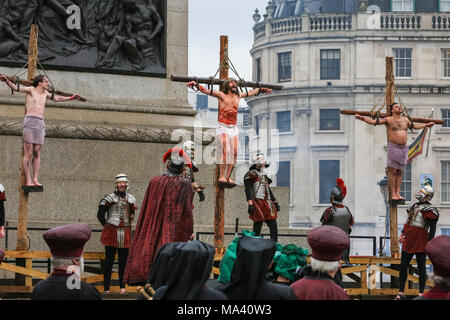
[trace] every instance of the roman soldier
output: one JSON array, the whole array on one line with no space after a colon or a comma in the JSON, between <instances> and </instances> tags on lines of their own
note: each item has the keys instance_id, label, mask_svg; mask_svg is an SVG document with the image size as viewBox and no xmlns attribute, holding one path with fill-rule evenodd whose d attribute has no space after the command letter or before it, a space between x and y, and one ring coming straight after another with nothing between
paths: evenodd
<instances>
[{"instance_id":1,"label":"roman soldier","mask_svg":"<svg viewBox=\"0 0 450 320\"><path fill-rule=\"evenodd\" d=\"M396 300L404 299L404 289L406 282L409 263L415 254L419 272L419 293L423 294L425 287L427 277L426 268L426 257L425 248L429 240L434 238L436 230L436 226L439 216L438 210L430 202L434 195L434 189L428 184L424 184L416 194L417 202L410 205L407 210L408 217L401 233L399 237L399 241L402 245L400 272L400 288Z\"/></svg>"},{"instance_id":2,"label":"roman soldier","mask_svg":"<svg viewBox=\"0 0 450 320\"><path fill-rule=\"evenodd\" d=\"M129 189L129 181L126 174L118 174L115 179L115 189L113 193L105 196L99 204L97 216L103 227L101 238L101 242L105 247L105 251L106 255L103 273L104 273L104 289L105 293L109 293L112 268L115 258L116 251L118 251L119 272L120 289L121 293L125 293L125 285L123 281L123 275L125 270L130 244L131 246L131 228L136 208L137 210L135 197L127 192Z\"/></svg>"},{"instance_id":3,"label":"roman soldier","mask_svg":"<svg viewBox=\"0 0 450 320\"><path fill-rule=\"evenodd\" d=\"M351 232L351 228L354 224L354 219L352 214L348 207L342 203L347 193L347 189L344 182L341 178L337 178L336 182L336 186L331 190L330 194L330 198L331 206L326 209L322 215L320 222L324 225L332 225L338 227L349 235ZM343 253L342 259L347 263L349 263L349 248L347 248Z\"/></svg>"},{"instance_id":4,"label":"roman soldier","mask_svg":"<svg viewBox=\"0 0 450 320\"><path fill-rule=\"evenodd\" d=\"M169 242L185 242L194 238L192 207L192 197L194 193L191 181L184 176L185 168L193 166L189 157L182 149L174 148L169 150L164 154L163 159L167 169L162 175L154 177L149 182L144 198L137 223L124 276L124 281L129 284L144 285L147 279L157 253L162 246Z\"/></svg>"},{"instance_id":5,"label":"roman soldier","mask_svg":"<svg viewBox=\"0 0 450 320\"><path fill-rule=\"evenodd\" d=\"M270 238L276 242L278 237L278 230L276 221L278 212L280 211L280 207L269 186L272 181L267 175L264 169L270 165L265 160L264 154L259 153L254 156L254 163L244 177L244 181L249 217L253 222L253 230L255 236L259 236L261 232L263 222L265 221L270 231Z\"/></svg>"},{"instance_id":6,"label":"roman soldier","mask_svg":"<svg viewBox=\"0 0 450 320\"><path fill-rule=\"evenodd\" d=\"M186 167L185 172L185 176L190 180L191 180L194 191L198 193L199 197L199 201L203 201L205 200L205 196L203 190L206 186L200 185L195 181L194 174L194 172L198 172L199 170L194 160L194 152L196 144L192 141L186 141L183 145L183 150L189 157L191 159L192 167Z\"/></svg>"}]
</instances>

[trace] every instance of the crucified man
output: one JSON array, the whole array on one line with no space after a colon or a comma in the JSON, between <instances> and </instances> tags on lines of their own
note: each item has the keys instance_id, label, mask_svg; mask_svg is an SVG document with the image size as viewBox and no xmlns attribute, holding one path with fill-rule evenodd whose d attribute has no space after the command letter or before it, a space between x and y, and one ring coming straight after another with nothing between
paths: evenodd
<instances>
[{"instance_id":1,"label":"crucified man","mask_svg":"<svg viewBox=\"0 0 450 320\"><path fill-rule=\"evenodd\" d=\"M218 150L219 175L218 182L232 186L236 185L231 179L231 174L237 159L238 137L237 119L238 109L240 99L256 95L261 92L269 94L273 90L263 87L252 90L245 93L239 93L237 80L229 77L223 84L222 91L217 91L209 90L193 81L187 83L188 87L193 88L195 85L203 94L208 94L218 99L219 109L218 127L216 133L218 140L217 146Z\"/></svg>"},{"instance_id":2,"label":"crucified man","mask_svg":"<svg viewBox=\"0 0 450 320\"><path fill-rule=\"evenodd\" d=\"M405 200L400 194L403 172L407 164L408 157L407 134L407 129L422 129L426 127L431 127L436 123L430 122L426 124L418 124L413 122L406 117L402 116L402 109L400 105L395 102L389 106L391 112L391 116L376 120L369 117L360 116L359 114L355 114L355 118L363 121L371 125L384 124L387 130L388 147L387 156L387 163L388 171L387 171L390 194L392 200Z\"/></svg>"},{"instance_id":3,"label":"crucified man","mask_svg":"<svg viewBox=\"0 0 450 320\"><path fill-rule=\"evenodd\" d=\"M43 186L38 181L40 165L40 158L41 148L44 143L45 132L44 113L46 99L51 99L56 102L60 102L69 100L80 99L80 95L73 95L69 97L53 96L49 91L49 82L46 76L40 75L36 76L33 81L33 86L19 86L13 83L5 75L0 75L0 81L5 82L12 90L24 93L26 93L25 109L26 109L23 125L23 142L24 152L23 163L26 179L26 186ZM30 171L32 162L33 166L34 176L32 180Z\"/></svg>"}]
</instances>

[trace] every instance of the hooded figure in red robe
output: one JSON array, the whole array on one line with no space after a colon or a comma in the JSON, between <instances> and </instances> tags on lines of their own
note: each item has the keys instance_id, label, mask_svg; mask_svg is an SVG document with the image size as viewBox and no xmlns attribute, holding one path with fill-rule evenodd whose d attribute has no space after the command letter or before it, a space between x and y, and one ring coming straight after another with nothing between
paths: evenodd
<instances>
[{"instance_id":1,"label":"hooded figure in red robe","mask_svg":"<svg viewBox=\"0 0 450 320\"><path fill-rule=\"evenodd\" d=\"M193 239L193 232L192 197L194 192L190 180L186 178L183 173L186 166L191 167L191 160L181 149L173 148L166 152L162 160L166 163L167 170L164 174L151 179L144 197L132 242L124 275L124 282L130 284L143 284L149 276L149 271L159 249L168 242L184 242Z\"/></svg>"}]
</instances>

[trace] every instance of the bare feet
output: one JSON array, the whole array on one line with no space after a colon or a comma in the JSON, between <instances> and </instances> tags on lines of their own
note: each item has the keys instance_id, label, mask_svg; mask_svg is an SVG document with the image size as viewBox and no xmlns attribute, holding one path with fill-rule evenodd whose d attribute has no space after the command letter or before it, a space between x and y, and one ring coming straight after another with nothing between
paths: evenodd
<instances>
[{"instance_id":1,"label":"bare feet","mask_svg":"<svg viewBox=\"0 0 450 320\"><path fill-rule=\"evenodd\" d=\"M219 177L218 182L223 183L227 183L227 181L225 177L223 176L224 177Z\"/></svg>"},{"instance_id":2,"label":"bare feet","mask_svg":"<svg viewBox=\"0 0 450 320\"><path fill-rule=\"evenodd\" d=\"M42 186L42 184L41 184L36 180L32 182L34 183L33 184L36 186Z\"/></svg>"},{"instance_id":3,"label":"bare feet","mask_svg":"<svg viewBox=\"0 0 450 320\"><path fill-rule=\"evenodd\" d=\"M125 294L126 293L126 289L125 288L121 288L120 290L120 294Z\"/></svg>"},{"instance_id":4,"label":"bare feet","mask_svg":"<svg viewBox=\"0 0 450 320\"><path fill-rule=\"evenodd\" d=\"M230 184L235 184L235 182L229 178L228 178L227 182Z\"/></svg>"},{"instance_id":5,"label":"bare feet","mask_svg":"<svg viewBox=\"0 0 450 320\"><path fill-rule=\"evenodd\" d=\"M33 187L31 186L35 186L34 182L30 181L27 181L26 186Z\"/></svg>"}]
</instances>

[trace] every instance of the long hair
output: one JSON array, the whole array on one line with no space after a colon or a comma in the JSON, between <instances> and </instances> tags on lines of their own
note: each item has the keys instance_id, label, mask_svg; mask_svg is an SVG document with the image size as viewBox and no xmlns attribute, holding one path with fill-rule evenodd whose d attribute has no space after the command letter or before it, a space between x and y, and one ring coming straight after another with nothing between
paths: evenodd
<instances>
[{"instance_id":1,"label":"long hair","mask_svg":"<svg viewBox=\"0 0 450 320\"><path fill-rule=\"evenodd\" d=\"M233 78L227 78L223 84L222 85L222 93L223 91L226 95L231 90L230 87L230 83L234 81L235 82L237 83L237 80ZM231 92L239 96L240 96L239 92Z\"/></svg>"}]
</instances>

